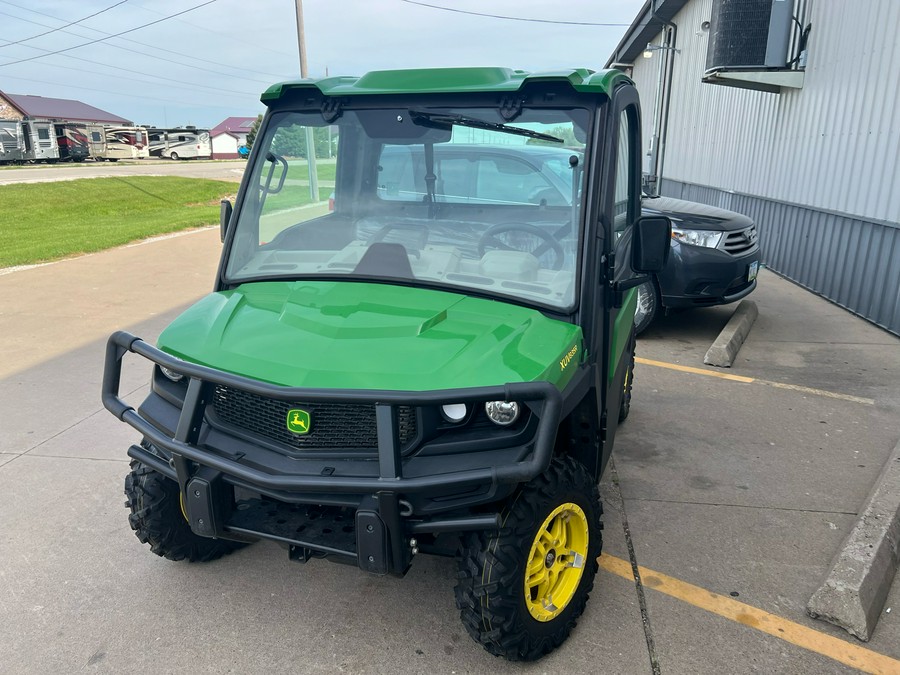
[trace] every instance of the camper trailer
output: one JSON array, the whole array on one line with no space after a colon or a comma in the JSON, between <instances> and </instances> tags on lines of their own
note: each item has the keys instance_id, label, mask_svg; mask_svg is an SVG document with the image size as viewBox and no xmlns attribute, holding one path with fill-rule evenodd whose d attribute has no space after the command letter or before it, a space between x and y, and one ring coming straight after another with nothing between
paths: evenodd
<instances>
[{"instance_id":1,"label":"camper trailer","mask_svg":"<svg viewBox=\"0 0 900 675\"><path fill-rule=\"evenodd\" d=\"M162 158L168 158L173 160L194 158L205 159L211 158L212 153L210 137L208 130L191 127L169 129L147 128L150 155Z\"/></svg>"},{"instance_id":2,"label":"camper trailer","mask_svg":"<svg viewBox=\"0 0 900 675\"><path fill-rule=\"evenodd\" d=\"M149 157L149 151L146 131L143 127L99 125L93 124L86 127L89 140L90 154L96 161L117 161L121 159L143 159Z\"/></svg>"}]
</instances>

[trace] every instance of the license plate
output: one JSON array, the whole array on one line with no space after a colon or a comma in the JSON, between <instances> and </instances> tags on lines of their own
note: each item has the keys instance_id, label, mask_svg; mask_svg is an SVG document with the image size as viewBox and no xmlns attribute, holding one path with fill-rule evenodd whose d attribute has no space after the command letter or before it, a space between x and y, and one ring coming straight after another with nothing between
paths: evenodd
<instances>
[{"instance_id":1,"label":"license plate","mask_svg":"<svg viewBox=\"0 0 900 675\"><path fill-rule=\"evenodd\" d=\"M747 275L747 281L749 282L755 280L758 274L759 265L759 261L755 261L749 265Z\"/></svg>"}]
</instances>

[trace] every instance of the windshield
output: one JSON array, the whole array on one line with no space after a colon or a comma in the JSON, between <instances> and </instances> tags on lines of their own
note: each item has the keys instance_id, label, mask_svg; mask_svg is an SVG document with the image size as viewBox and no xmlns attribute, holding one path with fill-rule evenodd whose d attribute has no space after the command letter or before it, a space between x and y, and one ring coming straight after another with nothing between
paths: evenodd
<instances>
[{"instance_id":1,"label":"windshield","mask_svg":"<svg viewBox=\"0 0 900 675\"><path fill-rule=\"evenodd\" d=\"M584 178L584 142L591 117L586 109L525 109L513 122L506 122L496 109L481 108L346 110L329 126L318 113L274 113L256 143L247 192L234 221L236 230L225 271L227 283L272 279L331 278L398 282L512 297L526 302L564 309L574 306L580 230L580 194Z\"/></svg>"}]
</instances>

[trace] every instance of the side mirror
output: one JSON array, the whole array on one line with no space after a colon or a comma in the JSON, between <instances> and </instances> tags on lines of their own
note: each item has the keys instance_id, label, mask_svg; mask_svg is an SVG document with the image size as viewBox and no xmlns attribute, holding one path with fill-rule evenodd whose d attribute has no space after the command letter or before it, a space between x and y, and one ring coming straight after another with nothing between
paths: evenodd
<instances>
[{"instance_id":1,"label":"side mirror","mask_svg":"<svg viewBox=\"0 0 900 675\"><path fill-rule=\"evenodd\" d=\"M226 199L220 200L220 239L224 243L231 217L233 212L233 208L231 202Z\"/></svg>"},{"instance_id":2,"label":"side mirror","mask_svg":"<svg viewBox=\"0 0 900 675\"><path fill-rule=\"evenodd\" d=\"M632 256L631 265L633 271L644 274L661 272L664 267L668 257L671 245L671 220L665 216L644 216L635 221L631 252Z\"/></svg>"}]
</instances>

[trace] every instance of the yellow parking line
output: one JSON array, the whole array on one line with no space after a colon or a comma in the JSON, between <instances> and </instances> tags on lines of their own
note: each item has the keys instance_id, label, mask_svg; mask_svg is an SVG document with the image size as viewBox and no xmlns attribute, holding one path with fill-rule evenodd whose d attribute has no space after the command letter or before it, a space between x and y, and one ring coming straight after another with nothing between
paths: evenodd
<instances>
[{"instance_id":1,"label":"yellow parking line","mask_svg":"<svg viewBox=\"0 0 900 675\"><path fill-rule=\"evenodd\" d=\"M719 378L742 383L754 383L814 395L869 405L874 405L874 399L833 392L825 390L790 384L781 383L748 377L729 374L711 370L636 357L635 362L641 364L664 368L677 371Z\"/></svg>"},{"instance_id":2,"label":"yellow parking line","mask_svg":"<svg viewBox=\"0 0 900 675\"><path fill-rule=\"evenodd\" d=\"M636 357L634 362L642 364L665 368L678 371L715 377L723 379L745 383L751 383L756 380L753 378L740 376L704 369L686 366Z\"/></svg>"},{"instance_id":3,"label":"yellow parking line","mask_svg":"<svg viewBox=\"0 0 900 675\"><path fill-rule=\"evenodd\" d=\"M757 380L758 383L778 388L796 391L821 396L870 405L874 405L874 399L854 396L846 394L837 393L798 385L794 385L768 381L764 380Z\"/></svg>"},{"instance_id":4,"label":"yellow parking line","mask_svg":"<svg viewBox=\"0 0 900 675\"><path fill-rule=\"evenodd\" d=\"M825 634L746 604L643 567L638 567L643 585L699 608L781 639L800 647L867 673L882 674L900 673L900 661L835 637ZM597 559L601 567L611 573L629 580L634 580L632 566L628 561L605 554Z\"/></svg>"}]
</instances>

